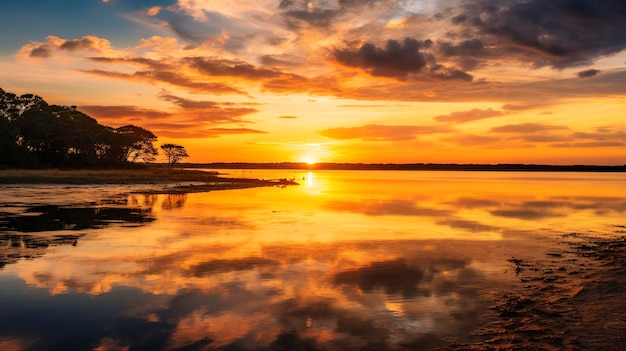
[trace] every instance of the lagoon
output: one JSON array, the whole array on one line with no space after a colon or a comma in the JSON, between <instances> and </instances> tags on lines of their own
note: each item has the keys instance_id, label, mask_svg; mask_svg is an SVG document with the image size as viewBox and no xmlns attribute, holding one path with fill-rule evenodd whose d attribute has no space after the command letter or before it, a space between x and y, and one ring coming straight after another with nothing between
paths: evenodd
<instances>
[{"instance_id":1,"label":"lagoon","mask_svg":"<svg viewBox=\"0 0 626 351\"><path fill-rule=\"evenodd\" d=\"M520 290L520 260L562 268L563 280L588 262L570 251L565 239L580 235L619 237L623 232L626 207L626 173L374 171L254 170L221 170L230 176L271 179L293 178L301 185L165 195L141 194L142 185L0 185L0 350L428 350L483 342L503 312L493 307L506 299L502 292Z\"/></svg>"}]
</instances>

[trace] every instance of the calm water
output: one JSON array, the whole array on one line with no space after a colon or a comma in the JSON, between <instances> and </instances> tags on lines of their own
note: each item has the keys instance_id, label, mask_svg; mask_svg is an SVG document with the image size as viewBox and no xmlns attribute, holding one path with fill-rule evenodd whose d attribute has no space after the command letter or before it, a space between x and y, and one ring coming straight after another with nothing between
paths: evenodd
<instances>
[{"instance_id":1,"label":"calm water","mask_svg":"<svg viewBox=\"0 0 626 351\"><path fill-rule=\"evenodd\" d=\"M0 196L0 350L393 350L428 349L438 341L469 341L489 306L492 290L517 282L509 257L543 255L560 235L571 232L610 233L623 223L626 210L626 174L339 171L232 171L224 171L235 177L296 178L302 185L284 188L263 188L180 195L141 195L129 193L142 187L1 186Z\"/></svg>"}]
</instances>

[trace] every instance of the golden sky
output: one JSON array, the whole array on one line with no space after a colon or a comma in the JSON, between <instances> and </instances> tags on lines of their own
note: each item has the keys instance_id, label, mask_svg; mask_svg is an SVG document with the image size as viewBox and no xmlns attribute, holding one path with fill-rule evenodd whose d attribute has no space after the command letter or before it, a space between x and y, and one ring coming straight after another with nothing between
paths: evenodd
<instances>
[{"instance_id":1,"label":"golden sky","mask_svg":"<svg viewBox=\"0 0 626 351\"><path fill-rule=\"evenodd\" d=\"M133 124L149 129L159 137L159 144L172 142L186 146L192 162L278 162L285 161L316 162L626 164L626 52L626 5L623 1L561 0L547 1L535 0L496 2L476 0L338 0L316 1L286 0L165 0L155 1L105 0L78 5L37 0L22 4L9 1L0 4L0 87L12 93L35 93L53 104L73 105L110 127Z\"/></svg>"}]
</instances>

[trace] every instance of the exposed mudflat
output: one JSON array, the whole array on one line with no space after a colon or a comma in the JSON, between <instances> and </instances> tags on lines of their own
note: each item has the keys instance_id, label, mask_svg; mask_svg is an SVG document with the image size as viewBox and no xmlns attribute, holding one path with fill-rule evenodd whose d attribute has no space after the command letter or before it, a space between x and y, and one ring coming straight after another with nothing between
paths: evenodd
<instances>
[{"instance_id":1,"label":"exposed mudflat","mask_svg":"<svg viewBox=\"0 0 626 351\"><path fill-rule=\"evenodd\" d=\"M616 229L618 236L604 237L588 236L581 234L568 234L542 259L527 259L523 257L514 257L509 260L520 280L520 284L509 291L497 291L490 312L484 318L485 324L476 333L477 341L472 344L451 344L449 349L458 350L626 350L626 300L625 296L626 266L626 237L619 235L625 232L623 226Z\"/></svg>"}]
</instances>

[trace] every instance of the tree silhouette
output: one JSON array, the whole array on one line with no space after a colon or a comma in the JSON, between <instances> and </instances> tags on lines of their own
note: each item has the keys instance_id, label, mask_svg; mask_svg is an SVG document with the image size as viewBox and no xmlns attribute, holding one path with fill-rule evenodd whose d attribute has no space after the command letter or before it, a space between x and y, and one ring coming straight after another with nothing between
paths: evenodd
<instances>
[{"instance_id":1,"label":"tree silhouette","mask_svg":"<svg viewBox=\"0 0 626 351\"><path fill-rule=\"evenodd\" d=\"M141 160L147 162L154 161L159 153L153 144L158 138L152 132L140 127L132 125L126 125L115 129L111 128L110 141L110 147L107 151L110 157L116 160L120 163L129 162L134 163Z\"/></svg>"},{"instance_id":2,"label":"tree silhouette","mask_svg":"<svg viewBox=\"0 0 626 351\"><path fill-rule=\"evenodd\" d=\"M158 152L153 144L158 139L151 131L132 125L127 125L117 128L101 125L93 118L80 111L74 106L50 105L40 97L32 94L17 95L0 89L0 167L53 167L76 168L111 167L126 167L138 161L154 161ZM172 157L174 163L187 155L175 148Z\"/></svg>"},{"instance_id":3,"label":"tree silhouette","mask_svg":"<svg viewBox=\"0 0 626 351\"><path fill-rule=\"evenodd\" d=\"M163 149L168 161L168 168L173 168L175 164L184 158L189 157L188 153L183 146L174 144L168 144L170 143L161 145L161 149Z\"/></svg>"}]
</instances>

